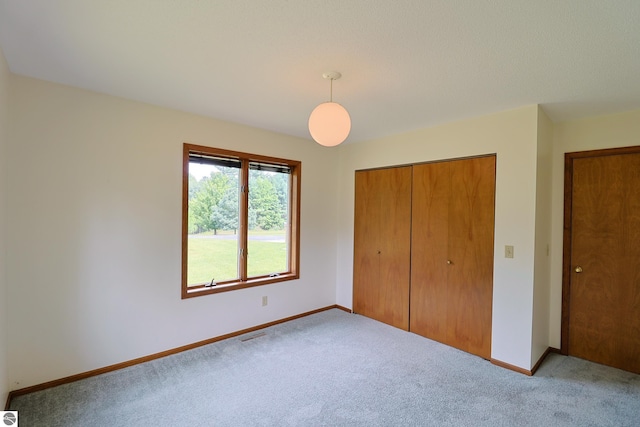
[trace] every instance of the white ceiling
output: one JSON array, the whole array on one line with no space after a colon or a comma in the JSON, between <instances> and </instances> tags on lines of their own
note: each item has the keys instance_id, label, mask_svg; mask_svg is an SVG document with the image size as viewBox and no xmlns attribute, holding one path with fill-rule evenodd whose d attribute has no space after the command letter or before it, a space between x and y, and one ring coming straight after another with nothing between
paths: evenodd
<instances>
[{"instance_id":1,"label":"white ceiling","mask_svg":"<svg viewBox=\"0 0 640 427\"><path fill-rule=\"evenodd\" d=\"M312 108L329 99L329 83L321 77L324 71L338 70L344 76L334 83L333 98L350 110L353 130L347 141L360 141L539 102L553 120L558 121L640 108L640 0L135 0L0 0L0 43L12 72L24 75L294 135L310 139L306 125Z\"/></svg>"}]
</instances>

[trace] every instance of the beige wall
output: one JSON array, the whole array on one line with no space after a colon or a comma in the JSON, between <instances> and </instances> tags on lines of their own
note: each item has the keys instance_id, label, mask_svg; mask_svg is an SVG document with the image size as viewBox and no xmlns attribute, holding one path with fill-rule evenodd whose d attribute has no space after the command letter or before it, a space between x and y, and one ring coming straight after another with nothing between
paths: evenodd
<instances>
[{"instance_id":1,"label":"beige wall","mask_svg":"<svg viewBox=\"0 0 640 427\"><path fill-rule=\"evenodd\" d=\"M5 237L6 219L6 190L7 164L6 147L8 143L8 128L9 122L8 118L9 102L9 85L10 73L2 50L0 48L0 404L4 409L4 403L8 394L9 389L8 368L8 362L7 357L8 353L7 334L8 329L7 322L7 311L8 307L7 298L7 285L5 255L6 251L6 241Z\"/></svg>"},{"instance_id":2,"label":"beige wall","mask_svg":"<svg viewBox=\"0 0 640 427\"><path fill-rule=\"evenodd\" d=\"M354 170L493 153L497 153L494 283L492 340L492 358L526 369L532 366L532 337L536 208L538 107L534 105L500 113L406 133L363 143L340 146L338 249L337 303L348 307L352 306L354 187ZM504 245L514 245L516 258L504 259Z\"/></svg>"},{"instance_id":3,"label":"beige wall","mask_svg":"<svg viewBox=\"0 0 640 427\"><path fill-rule=\"evenodd\" d=\"M627 112L555 124L554 129L552 187L552 216L551 273L550 318L550 334L549 344L553 347L559 348L561 343L560 329L561 325L562 275L562 252L564 197L564 154L570 152L640 145L640 110Z\"/></svg>"},{"instance_id":4,"label":"beige wall","mask_svg":"<svg viewBox=\"0 0 640 427\"><path fill-rule=\"evenodd\" d=\"M9 175L12 179L8 189L7 216L11 226L7 232L9 296L9 373L12 390L140 357L334 304L336 267L336 216L335 201L337 153L307 140L274 133L27 78L12 76L11 130L7 150ZM301 236L301 276L299 280L183 300L180 296L182 142L194 143L302 161ZM261 307L261 296L268 296L269 306Z\"/></svg>"},{"instance_id":5,"label":"beige wall","mask_svg":"<svg viewBox=\"0 0 640 427\"><path fill-rule=\"evenodd\" d=\"M0 297L0 311L9 317L0 317L0 364L0 392L25 387L150 354L336 303L350 308L352 304L354 170L495 153L497 157L492 358L529 370L547 346L560 347L563 161L564 152L640 144L640 111L553 125L536 105L331 149L301 139L18 76L11 76L0 54L0 151L0 223L8 224L0 254ZM302 160L301 280L186 300L180 300L180 230L181 150L185 142ZM515 246L515 259L504 259L504 245ZM269 295L269 306L261 307L261 296ZM2 186L2 177L11 176L11 186ZM7 100L9 79L11 83L11 106Z\"/></svg>"},{"instance_id":6,"label":"beige wall","mask_svg":"<svg viewBox=\"0 0 640 427\"><path fill-rule=\"evenodd\" d=\"M550 287L550 255L551 229L551 196L553 124L543 110L538 108L538 129L536 185L536 219L533 312L532 349L531 360L534 365L549 347L549 309Z\"/></svg>"}]
</instances>

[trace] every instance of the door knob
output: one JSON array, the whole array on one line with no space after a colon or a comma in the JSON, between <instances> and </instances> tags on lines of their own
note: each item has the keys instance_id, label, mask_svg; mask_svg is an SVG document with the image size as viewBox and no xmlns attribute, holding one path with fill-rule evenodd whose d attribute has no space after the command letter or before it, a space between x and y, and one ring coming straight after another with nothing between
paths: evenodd
<instances>
[{"instance_id":1,"label":"door knob","mask_svg":"<svg viewBox=\"0 0 640 427\"><path fill-rule=\"evenodd\" d=\"M447 260L446 263L449 265L453 264L451 260Z\"/></svg>"},{"instance_id":2,"label":"door knob","mask_svg":"<svg viewBox=\"0 0 640 427\"><path fill-rule=\"evenodd\" d=\"M580 273L584 271L583 270L581 266L576 266L574 270L576 273Z\"/></svg>"}]
</instances>

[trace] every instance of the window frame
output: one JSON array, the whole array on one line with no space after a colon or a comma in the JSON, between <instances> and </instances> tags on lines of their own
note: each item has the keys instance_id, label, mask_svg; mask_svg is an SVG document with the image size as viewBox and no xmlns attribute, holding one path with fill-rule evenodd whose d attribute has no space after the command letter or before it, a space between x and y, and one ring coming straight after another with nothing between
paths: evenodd
<instances>
[{"instance_id":1,"label":"window frame","mask_svg":"<svg viewBox=\"0 0 640 427\"><path fill-rule=\"evenodd\" d=\"M183 148L182 207L182 246L181 287L182 299L230 291L280 282L299 279L300 255L300 203L301 181L301 161L278 158L192 144L184 142ZM189 162L191 154L233 159L241 162L239 181L248 191L240 191L239 198L239 207L240 213L238 235L239 246L238 263L240 278L235 280L219 282L214 286L197 285L191 287L187 282L188 260L188 219L189 197ZM256 162L285 166L291 169L291 179L289 193L289 215L288 232L289 248L288 259L289 271L280 273L276 276L268 275L253 277L247 277L248 216L249 163Z\"/></svg>"}]
</instances>

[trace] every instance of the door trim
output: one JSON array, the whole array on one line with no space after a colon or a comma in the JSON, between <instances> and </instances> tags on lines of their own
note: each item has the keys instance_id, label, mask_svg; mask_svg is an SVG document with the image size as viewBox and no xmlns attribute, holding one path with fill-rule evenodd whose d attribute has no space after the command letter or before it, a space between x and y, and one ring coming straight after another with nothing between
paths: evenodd
<instances>
[{"instance_id":1,"label":"door trim","mask_svg":"<svg viewBox=\"0 0 640 427\"><path fill-rule=\"evenodd\" d=\"M568 355L569 337L569 323L571 274L572 270L571 266L572 218L572 198L573 176L573 161L576 159L594 157L601 157L613 155L636 154L640 153L640 146L625 147L565 153L564 174L564 207L563 230L563 257L562 280L561 348L560 351L562 355Z\"/></svg>"}]
</instances>

